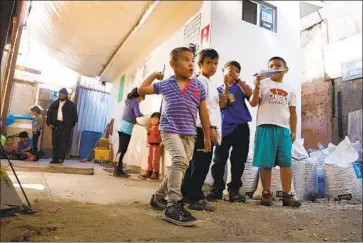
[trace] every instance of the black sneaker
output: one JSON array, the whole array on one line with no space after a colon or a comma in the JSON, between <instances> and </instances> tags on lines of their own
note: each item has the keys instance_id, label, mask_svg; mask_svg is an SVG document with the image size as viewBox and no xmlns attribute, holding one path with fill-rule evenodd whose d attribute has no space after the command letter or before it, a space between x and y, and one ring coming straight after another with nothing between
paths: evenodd
<instances>
[{"instance_id":1,"label":"black sneaker","mask_svg":"<svg viewBox=\"0 0 363 243\"><path fill-rule=\"evenodd\" d=\"M49 162L52 164L56 164L57 162L57 160L55 159L53 159Z\"/></svg>"},{"instance_id":2,"label":"black sneaker","mask_svg":"<svg viewBox=\"0 0 363 243\"><path fill-rule=\"evenodd\" d=\"M152 209L160 211L164 210L167 206L167 201L164 199L158 199L155 194L153 194L150 200L150 205Z\"/></svg>"},{"instance_id":3,"label":"black sneaker","mask_svg":"<svg viewBox=\"0 0 363 243\"><path fill-rule=\"evenodd\" d=\"M232 202L239 202L246 203L246 197L240 194L239 191L230 191L229 194L229 201Z\"/></svg>"},{"instance_id":4,"label":"black sneaker","mask_svg":"<svg viewBox=\"0 0 363 243\"><path fill-rule=\"evenodd\" d=\"M222 194L218 195L216 193L212 192L211 192L207 194L205 198L206 200L210 202L214 202L218 200L222 200Z\"/></svg>"},{"instance_id":5,"label":"black sneaker","mask_svg":"<svg viewBox=\"0 0 363 243\"><path fill-rule=\"evenodd\" d=\"M283 193L283 199L282 197L283 205L283 206L298 207L299 207L303 204L301 202L295 199L293 194L289 193Z\"/></svg>"},{"instance_id":6,"label":"black sneaker","mask_svg":"<svg viewBox=\"0 0 363 243\"><path fill-rule=\"evenodd\" d=\"M200 200L200 201L192 203L189 204L188 207L190 209L198 211L203 211L212 212L216 210L216 207L210 204L209 204L207 200Z\"/></svg>"},{"instance_id":7,"label":"black sneaker","mask_svg":"<svg viewBox=\"0 0 363 243\"><path fill-rule=\"evenodd\" d=\"M179 226L193 226L197 223L197 219L196 218L192 216L190 212L184 209L184 205L181 201L177 201L172 204L172 205L167 207L165 213L164 219L169 222Z\"/></svg>"},{"instance_id":8,"label":"black sneaker","mask_svg":"<svg viewBox=\"0 0 363 243\"><path fill-rule=\"evenodd\" d=\"M268 191L263 191L262 195L261 204L261 205L266 206L273 206L272 194Z\"/></svg>"}]
</instances>

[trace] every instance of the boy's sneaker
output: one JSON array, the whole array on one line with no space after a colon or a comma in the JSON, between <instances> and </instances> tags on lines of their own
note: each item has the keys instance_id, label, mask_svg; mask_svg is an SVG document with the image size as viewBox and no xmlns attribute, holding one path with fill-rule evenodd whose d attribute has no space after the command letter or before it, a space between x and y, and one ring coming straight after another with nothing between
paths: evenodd
<instances>
[{"instance_id":1,"label":"boy's sneaker","mask_svg":"<svg viewBox=\"0 0 363 243\"><path fill-rule=\"evenodd\" d=\"M210 202L214 202L218 200L222 200L222 195L217 195L217 194L213 192L209 192L206 196L205 199Z\"/></svg>"},{"instance_id":2,"label":"boy's sneaker","mask_svg":"<svg viewBox=\"0 0 363 243\"><path fill-rule=\"evenodd\" d=\"M241 202L246 203L246 197L240 194L239 191L230 191L229 194L229 201L232 202Z\"/></svg>"},{"instance_id":3,"label":"boy's sneaker","mask_svg":"<svg viewBox=\"0 0 363 243\"><path fill-rule=\"evenodd\" d=\"M150 201L150 205L152 209L160 211L164 210L167 206L167 201L164 199L158 199L155 194L153 194Z\"/></svg>"},{"instance_id":4,"label":"boy's sneaker","mask_svg":"<svg viewBox=\"0 0 363 243\"><path fill-rule=\"evenodd\" d=\"M189 204L188 208L194 210L199 211L203 211L212 212L216 210L216 207L210 204L209 204L207 200L199 200L198 202L194 202Z\"/></svg>"},{"instance_id":5,"label":"boy's sneaker","mask_svg":"<svg viewBox=\"0 0 363 243\"><path fill-rule=\"evenodd\" d=\"M301 202L295 199L293 194L289 193L283 193L283 197L282 202L283 200L283 206L298 207L299 207L303 204Z\"/></svg>"},{"instance_id":6,"label":"boy's sneaker","mask_svg":"<svg viewBox=\"0 0 363 243\"><path fill-rule=\"evenodd\" d=\"M169 222L175 224L179 226L192 226L196 224L197 220L196 218L192 216L190 212L185 209L184 210L184 205L182 201L177 201L172 204L172 205L167 207L165 212L165 216L164 219Z\"/></svg>"},{"instance_id":7,"label":"boy's sneaker","mask_svg":"<svg viewBox=\"0 0 363 243\"><path fill-rule=\"evenodd\" d=\"M272 194L268 191L263 191L262 196L261 205L266 206L273 206Z\"/></svg>"}]
</instances>

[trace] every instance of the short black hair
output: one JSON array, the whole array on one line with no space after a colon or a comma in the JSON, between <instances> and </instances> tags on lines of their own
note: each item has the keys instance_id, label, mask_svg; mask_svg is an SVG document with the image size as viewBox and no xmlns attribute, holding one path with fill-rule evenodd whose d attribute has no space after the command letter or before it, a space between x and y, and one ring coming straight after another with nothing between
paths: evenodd
<instances>
[{"instance_id":1,"label":"short black hair","mask_svg":"<svg viewBox=\"0 0 363 243\"><path fill-rule=\"evenodd\" d=\"M236 67L239 71L240 73L241 71L241 65L236 61L231 61L227 62L224 66L224 68L228 68L228 67L232 66Z\"/></svg>"},{"instance_id":2,"label":"short black hair","mask_svg":"<svg viewBox=\"0 0 363 243\"><path fill-rule=\"evenodd\" d=\"M153 114L152 112L151 118L152 118L156 117L160 119L160 113L158 112L154 112Z\"/></svg>"},{"instance_id":3,"label":"short black hair","mask_svg":"<svg viewBox=\"0 0 363 243\"><path fill-rule=\"evenodd\" d=\"M268 62L268 65L271 61L275 60L279 60L283 63L285 67L287 67L287 63L284 58L277 56L273 56L275 57L270 58Z\"/></svg>"},{"instance_id":4,"label":"short black hair","mask_svg":"<svg viewBox=\"0 0 363 243\"><path fill-rule=\"evenodd\" d=\"M140 95L138 92L138 88L133 88L131 92L129 94L128 92L127 99L131 100L129 99L137 98L141 96L145 96L144 95Z\"/></svg>"},{"instance_id":5,"label":"short black hair","mask_svg":"<svg viewBox=\"0 0 363 243\"><path fill-rule=\"evenodd\" d=\"M205 48L207 49L202 49L198 54L198 64L201 65L203 64L205 58L210 57L208 58L214 59L219 58L219 55L217 51L213 49L209 48Z\"/></svg>"},{"instance_id":6,"label":"short black hair","mask_svg":"<svg viewBox=\"0 0 363 243\"><path fill-rule=\"evenodd\" d=\"M41 114L42 109L39 107L41 106L35 105L32 107L31 106L31 111L37 113L37 114Z\"/></svg>"},{"instance_id":7,"label":"short black hair","mask_svg":"<svg viewBox=\"0 0 363 243\"><path fill-rule=\"evenodd\" d=\"M18 136L20 138L29 138L29 136L27 132L25 131L23 131L19 133Z\"/></svg>"},{"instance_id":8,"label":"short black hair","mask_svg":"<svg viewBox=\"0 0 363 243\"><path fill-rule=\"evenodd\" d=\"M173 61L177 60L178 57L181 52L191 52L194 56L194 53L190 48L186 47L179 47L174 49L173 49L170 54L170 56L171 60L175 60Z\"/></svg>"}]
</instances>

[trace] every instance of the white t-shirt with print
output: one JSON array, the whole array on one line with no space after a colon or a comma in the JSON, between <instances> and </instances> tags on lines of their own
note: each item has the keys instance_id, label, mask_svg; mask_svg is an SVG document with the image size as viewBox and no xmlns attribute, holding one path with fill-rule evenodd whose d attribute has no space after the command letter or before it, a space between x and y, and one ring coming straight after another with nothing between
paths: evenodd
<instances>
[{"instance_id":1,"label":"white t-shirt with print","mask_svg":"<svg viewBox=\"0 0 363 243\"><path fill-rule=\"evenodd\" d=\"M296 107L296 94L294 90L287 84L273 81L269 78L261 81L260 95L260 102L257 114L257 126L261 125L268 124L274 125L290 129L290 112L289 107Z\"/></svg>"}]
</instances>

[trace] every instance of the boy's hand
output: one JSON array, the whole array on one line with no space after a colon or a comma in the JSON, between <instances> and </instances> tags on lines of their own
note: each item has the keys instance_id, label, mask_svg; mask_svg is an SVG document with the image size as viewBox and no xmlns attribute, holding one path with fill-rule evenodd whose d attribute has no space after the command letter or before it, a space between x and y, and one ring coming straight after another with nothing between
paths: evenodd
<instances>
[{"instance_id":1,"label":"boy's hand","mask_svg":"<svg viewBox=\"0 0 363 243\"><path fill-rule=\"evenodd\" d=\"M211 129L210 131L211 141L214 145L217 145L219 140L219 135L215 129Z\"/></svg>"},{"instance_id":2,"label":"boy's hand","mask_svg":"<svg viewBox=\"0 0 363 243\"><path fill-rule=\"evenodd\" d=\"M210 152L211 150L211 139L209 138L205 138L204 141L204 152Z\"/></svg>"},{"instance_id":3,"label":"boy's hand","mask_svg":"<svg viewBox=\"0 0 363 243\"><path fill-rule=\"evenodd\" d=\"M261 85L261 81L263 78L263 76L261 75L257 75L254 81L255 87L255 88L259 89Z\"/></svg>"},{"instance_id":4,"label":"boy's hand","mask_svg":"<svg viewBox=\"0 0 363 243\"><path fill-rule=\"evenodd\" d=\"M296 133L295 132L291 132L291 137L292 143L294 143L296 139Z\"/></svg>"},{"instance_id":5,"label":"boy's hand","mask_svg":"<svg viewBox=\"0 0 363 243\"><path fill-rule=\"evenodd\" d=\"M154 72L154 74L153 74L155 78L155 79L160 80L161 80L165 77L164 76L162 72Z\"/></svg>"}]
</instances>

